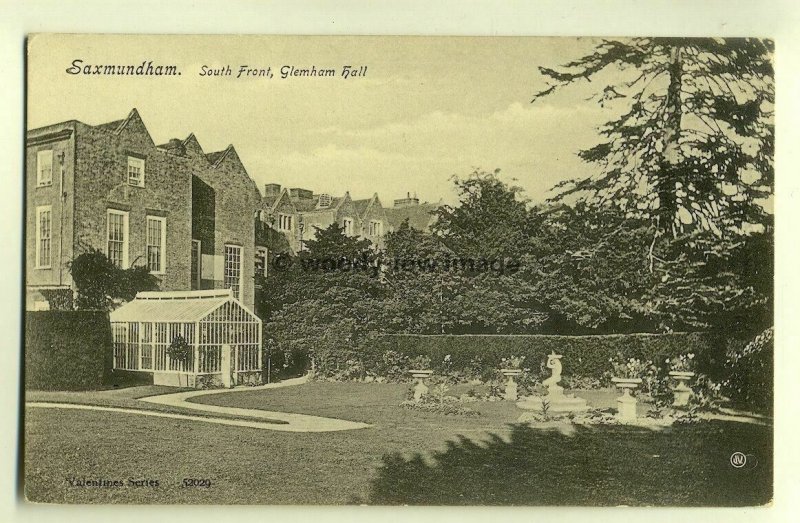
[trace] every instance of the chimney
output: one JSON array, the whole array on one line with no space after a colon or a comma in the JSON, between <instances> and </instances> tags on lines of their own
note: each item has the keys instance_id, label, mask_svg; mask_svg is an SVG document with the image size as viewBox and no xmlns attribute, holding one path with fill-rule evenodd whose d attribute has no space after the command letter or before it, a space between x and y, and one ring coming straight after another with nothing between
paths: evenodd
<instances>
[{"instance_id":1,"label":"chimney","mask_svg":"<svg viewBox=\"0 0 800 523\"><path fill-rule=\"evenodd\" d=\"M419 205L419 200L416 196L416 193L413 198L409 191L406 198L396 199L394 201L394 208L402 208L414 206Z\"/></svg>"},{"instance_id":2,"label":"chimney","mask_svg":"<svg viewBox=\"0 0 800 523\"><path fill-rule=\"evenodd\" d=\"M279 195L281 191L281 185L274 183L268 183L270 184L265 184L264 189L264 197L274 197Z\"/></svg>"},{"instance_id":3,"label":"chimney","mask_svg":"<svg viewBox=\"0 0 800 523\"><path fill-rule=\"evenodd\" d=\"M290 196L293 201L306 200L313 200L313 191L307 189L299 188L291 188L289 190Z\"/></svg>"}]
</instances>

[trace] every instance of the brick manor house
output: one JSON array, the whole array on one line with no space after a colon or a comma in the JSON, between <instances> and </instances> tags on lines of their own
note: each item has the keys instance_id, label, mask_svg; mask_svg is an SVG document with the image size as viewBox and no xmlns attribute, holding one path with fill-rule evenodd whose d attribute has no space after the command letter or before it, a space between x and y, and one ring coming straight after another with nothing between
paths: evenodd
<instances>
[{"instance_id":1,"label":"brick manor house","mask_svg":"<svg viewBox=\"0 0 800 523\"><path fill-rule=\"evenodd\" d=\"M370 199L353 200L349 194L334 196L300 188L283 188L276 184L267 184L262 195L232 145L220 151L205 153L193 134L156 146L135 108L124 119L100 125L90 125L74 120L27 131L26 145L26 309L49 309L49 291L70 293L74 289L67 263L89 248L101 250L118 266L146 265L160 281L161 291L232 288L235 296L253 311L255 296L255 273L266 273L271 252L299 252L317 230L336 222L349 234L370 239L377 246L382 248L384 236L408 219L411 226L427 232L433 220L431 212L440 204L426 204L411 196L394 201L394 207L385 208L376 192Z\"/></svg>"}]
</instances>

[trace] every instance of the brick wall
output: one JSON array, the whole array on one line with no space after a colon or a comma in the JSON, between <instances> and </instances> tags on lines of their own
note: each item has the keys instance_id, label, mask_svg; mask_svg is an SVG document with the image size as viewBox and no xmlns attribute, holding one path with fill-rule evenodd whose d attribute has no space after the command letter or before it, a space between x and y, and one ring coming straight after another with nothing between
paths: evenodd
<instances>
[{"instance_id":1,"label":"brick wall","mask_svg":"<svg viewBox=\"0 0 800 523\"><path fill-rule=\"evenodd\" d=\"M242 273L241 278L242 290L241 301L252 310L254 305L255 213L260 205L260 200L255 182L251 179L234 149L231 146L218 163L201 169L202 165L196 165L198 177L214 190L214 244L213 248L214 264L213 279L215 288L223 288L223 266L225 245L236 245L242 247ZM204 275L209 273L204 269Z\"/></svg>"},{"instance_id":2,"label":"brick wall","mask_svg":"<svg viewBox=\"0 0 800 523\"><path fill-rule=\"evenodd\" d=\"M45 300L37 289L42 287L69 286L72 282L65 263L73 257L71 240L73 221L73 198L74 152L75 146L74 135L75 121L60 124L39 129L27 136L25 181L26 187L26 244L26 276L28 288L26 309L33 308L34 302ZM51 216L50 267L37 267L36 258L36 233L37 207L50 206ZM37 187L37 159L39 151L52 151L52 181L50 185Z\"/></svg>"},{"instance_id":3,"label":"brick wall","mask_svg":"<svg viewBox=\"0 0 800 523\"><path fill-rule=\"evenodd\" d=\"M102 127L94 127L79 123L76 128L75 221L74 249L77 254L88 246L107 252L107 209L112 208L129 213L129 265L146 265L146 219L148 215L166 217L166 245L164 274L158 275L161 290L185 290L190 288L191 224L191 179L190 168L187 160L156 148L138 114L134 112L123 129L117 133ZM141 156L145 161L144 187L131 186L127 182L128 155Z\"/></svg>"}]
</instances>

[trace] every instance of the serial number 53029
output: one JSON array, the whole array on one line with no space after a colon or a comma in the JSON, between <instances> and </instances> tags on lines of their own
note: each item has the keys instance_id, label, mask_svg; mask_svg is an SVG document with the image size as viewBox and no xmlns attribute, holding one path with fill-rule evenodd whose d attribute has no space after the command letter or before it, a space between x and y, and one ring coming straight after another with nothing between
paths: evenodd
<instances>
[{"instance_id":1,"label":"serial number 53029","mask_svg":"<svg viewBox=\"0 0 800 523\"><path fill-rule=\"evenodd\" d=\"M202 479L188 478L184 478L182 482L182 486L185 487L211 488L212 484L211 479Z\"/></svg>"}]
</instances>

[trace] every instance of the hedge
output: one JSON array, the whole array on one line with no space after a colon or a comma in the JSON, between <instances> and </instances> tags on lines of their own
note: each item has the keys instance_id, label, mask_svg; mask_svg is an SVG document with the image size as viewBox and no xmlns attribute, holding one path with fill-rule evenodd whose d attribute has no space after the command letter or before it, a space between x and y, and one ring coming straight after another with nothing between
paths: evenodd
<instances>
[{"instance_id":1,"label":"hedge","mask_svg":"<svg viewBox=\"0 0 800 523\"><path fill-rule=\"evenodd\" d=\"M696 355L698 366L702 370L718 368L726 356L724 341L713 335L705 333L673 333L669 334L632 334L573 336L539 335L386 335L379 338L374 347L376 354L390 349L409 356L428 355L437 368L448 354L454 368L466 368L475 357L485 364L499 368L502 357L525 356L524 366L536 371L545 363L547 355L553 352L563 355L563 375L600 378L609 368L609 359L621 354L626 358L632 357L662 365L665 359L690 352Z\"/></svg>"},{"instance_id":2,"label":"hedge","mask_svg":"<svg viewBox=\"0 0 800 523\"><path fill-rule=\"evenodd\" d=\"M25 389L48 390L88 390L100 388L110 377L112 362L112 338L109 318L107 312L93 311L30 311L25 313Z\"/></svg>"}]
</instances>

